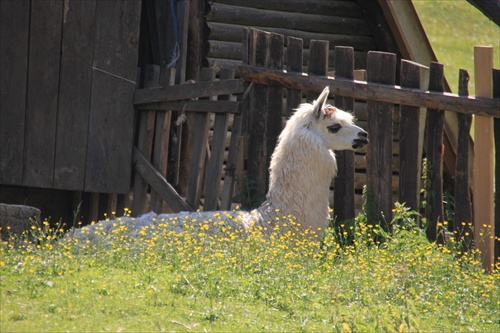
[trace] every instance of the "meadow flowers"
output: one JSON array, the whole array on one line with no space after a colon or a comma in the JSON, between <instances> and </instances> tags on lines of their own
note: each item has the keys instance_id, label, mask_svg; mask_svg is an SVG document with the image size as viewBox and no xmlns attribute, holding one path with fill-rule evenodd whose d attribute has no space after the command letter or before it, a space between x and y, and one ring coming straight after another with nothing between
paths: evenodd
<instances>
[{"instance_id":1,"label":"meadow flowers","mask_svg":"<svg viewBox=\"0 0 500 333\"><path fill-rule=\"evenodd\" d=\"M383 233L378 226L368 224L362 215L348 227L353 237L352 242L346 242L329 228L324 239L319 239L313 229L304 235L297 232L297 223L293 217L278 215L270 226L276 230L266 237L261 226L244 230L226 222L238 214L220 213L205 221L181 217L156 216L153 224L140 229L130 228L129 216L118 218L96 228L97 238L64 238L62 242L46 224L35 228L32 241L15 245L11 240L5 240L0 248L0 263L2 294L2 331L16 326L29 330L31 325L18 304L33 303L31 311L52 329L59 327L100 330L117 328L112 323L119 323L128 329L175 329L180 323L197 329L255 331L277 330L338 331L419 331L432 330L457 331L470 329L495 331L498 327L500 278L497 270L487 275L473 253L457 256L452 246L438 246L428 242L423 231L408 221L397 224L393 234ZM175 228L180 222L185 226L181 229Z\"/></svg>"}]
</instances>

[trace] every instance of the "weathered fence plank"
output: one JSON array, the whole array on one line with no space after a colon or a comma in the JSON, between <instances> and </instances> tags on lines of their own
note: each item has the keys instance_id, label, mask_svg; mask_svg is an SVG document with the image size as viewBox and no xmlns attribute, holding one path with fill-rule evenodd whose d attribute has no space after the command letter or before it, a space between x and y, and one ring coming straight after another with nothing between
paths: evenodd
<instances>
[{"instance_id":1,"label":"weathered fence plank","mask_svg":"<svg viewBox=\"0 0 500 333\"><path fill-rule=\"evenodd\" d=\"M153 142L155 122L155 112L151 110L139 112L137 117L138 121L137 141L137 149L149 160L151 160L153 146ZM149 209L146 202L148 190L148 183L137 173L135 174L133 186L133 202L132 213L136 216L146 213ZM145 88L159 86L160 70L159 66L155 65L147 65L144 69L144 84Z\"/></svg>"},{"instance_id":2,"label":"weathered fence plank","mask_svg":"<svg viewBox=\"0 0 500 333\"><path fill-rule=\"evenodd\" d=\"M322 76L326 76L328 71L328 58L329 42L320 40L312 40L310 47L310 54L307 71L309 75ZM319 92L312 90L307 89L307 100L311 101L317 98Z\"/></svg>"},{"instance_id":3,"label":"weathered fence plank","mask_svg":"<svg viewBox=\"0 0 500 333\"><path fill-rule=\"evenodd\" d=\"M147 104L143 104L136 107L136 109L141 110L168 110L177 111L188 110L192 112L213 113L227 114L228 113L238 113L239 103L234 101L230 101L198 100L188 100L186 101L176 101L162 102Z\"/></svg>"},{"instance_id":4,"label":"weathered fence plank","mask_svg":"<svg viewBox=\"0 0 500 333\"><path fill-rule=\"evenodd\" d=\"M380 225L386 230L390 230L390 223L392 219L392 145L393 137L392 133L394 104L377 102L368 100L368 132L370 136L370 144L368 145L367 160L367 205L367 217L370 224L375 225ZM367 63L367 79L369 83L381 83L391 85L395 85L396 65L397 58L395 54L379 52L369 52Z\"/></svg>"},{"instance_id":5,"label":"weathered fence plank","mask_svg":"<svg viewBox=\"0 0 500 333\"><path fill-rule=\"evenodd\" d=\"M181 100L196 98L207 97L215 95L221 95L242 93L244 89L244 81L240 79L235 79L231 80L227 80L204 82L191 84L187 90L185 85L178 85L153 89L136 89L134 95L134 104L137 106L141 104L163 102Z\"/></svg>"},{"instance_id":6,"label":"weathered fence plank","mask_svg":"<svg viewBox=\"0 0 500 333\"><path fill-rule=\"evenodd\" d=\"M30 1L13 1L0 1L0 121L0 183L7 185L17 185L22 184L24 151L24 139L26 104L27 79L28 67L29 26Z\"/></svg>"},{"instance_id":7,"label":"weathered fence plank","mask_svg":"<svg viewBox=\"0 0 500 333\"><path fill-rule=\"evenodd\" d=\"M495 195L495 237L497 241L495 245L495 259L497 264L500 260L500 194L500 152L500 118L494 118L494 132L496 152L495 155L495 179L498 181L495 181L495 193L498 195ZM500 69L496 68L498 69L493 69L493 98L500 98Z\"/></svg>"},{"instance_id":8,"label":"weathered fence plank","mask_svg":"<svg viewBox=\"0 0 500 333\"><path fill-rule=\"evenodd\" d=\"M218 208L219 190L219 185L221 177L224 158L226 135L228 128L228 124L229 114L216 114L215 117L213 129L213 137L210 157L205 172L205 200L203 210L206 211L215 210ZM235 70L222 70L220 78L222 80L235 78ZM224 101L230 99L230 95L217 96L219 101Z\"/></svg>"},{"instance_id":9,"label":"weathered fence plank","mask_svg":"<svg viewBox=\"0 0 500 333\"><path fill-rule=\"evenodd\" d=\"M295 72L300 73L302 72L303 58L303 40L298 38L292 37L287 37L287 73ZM301 90L295 89L288 89L287 94L286 115L287 119L292 115L294 111L300 104L302 100L302 94Z\"/></svg>"},{"instance_id":10,"label":"weathered fence plank","mask_svg":"<svg viewBox=\"0 0 500 333\"><path fill-rule=\"evenodd\" d=\"M174 212L187 211L193 211L194 209L188 204L187 204L183 198L179 196L175 190L153 166L148 160L137 148L133 147L132 162L136 171L150 184L152 188L167 204Z\"/></svg>"},{"instance_id":11,"label":"weathered fence plank","mask_svg":"<svg viewBox=\"0 0 500 333\"><path fill-rule=\"evenodd\" d=\"M426 201L425 216L427 220L427 229L426 231L428 239L433 242L436 241L441 245L445 239L442 230L438 230L438 224L444 222L443 193L443 179L442 179L444 146L443 143L444 117L444 110L428 109L426 122L427 136L425 145L427 160L425 173L426 183ZM429 91L444 92L444 65L432 61L430 68Z\"/></svg>"},{"instance_id":12,"label":"weathered fence plank","mask_svg":"<svg viewBox=\"0 0 500 333\"><path fill-rule=\"evenodd\" d=\"M485 270L491 271L494 267L494 206L494 162L493 117L475 116L474 126L475 130L474 159L474 194L473 198L474 212L474 233L475 245L481 252L480 256ZM476 46L474 49L474 63L476 96L487 98L492 98L492 90L493 47L489 46Z\"/></svg>"},{"instance_id":13,"label":"weathered fence plank","mask_svg":"<svg viewBox=\"0 0 500 333\"><path fill-rule=\"evenodd\" d=\"M419 205L423 142L423 127L425 124L425 113L418 107L400 105L400 157L399 174L400 178L399 189L399 202L404 204L412 210L418 211ZM401 60L400 79L401 87L421 89L421 71L428 68L416 63L405 60Z\"/></svg>"},{"instance_id":14,"label":"weathered fence plank","mask_svg":"<svg viewBox=\"0 0 500 333\"><path fill-rule=\"evenodd\" d=\"M248 112L248 97L244 101L242 95L240 95L242 106L242 113L236 114L234 115L229 146L229 151L228 151L224 177L224 183L221 198L221 210L230 210L232 201L235 181L238 176L241 176L242 172L237 172L243 169L243 152L245 140L245 136L242 133L243 112Z\"/></svg>"},{"instance_id":15,"label":"weathered fence plank","mask_svg":"<svg viewBox=\"0 0 500 333\"><path fill-rule=\"evenodd\" d=\"M416 89L403 88L399 86L373 83L369 83L362 81L352 81L307 75L303 73L288 73L288 72L246 65L240 65L238 68L240 74L244 80L251 82L262 84L273 84L278 83L289 89L299 89L320 92L326 86L330 86L330 93L366 100L371 100L377 102L383 102L438 109L468 114L475 114L496 117L500 117L500 99L492 99L468 97L460 97L454 94L448 93L441 93Z\"/></svg>"},{"instance_id":16,"label":"weathered fence plank","mask_svg":"<svg viewBox=\"0 0 500 333\"><path fill-rule=\"evenodd\" d=\"M83 190L84 182L87 138L89 121L92 69L95 15L96 1L71 1L64 2L65 19L62 23L63 32L61 49L60 80L57 120L57 131L53 187L68 190Z\"/></svg>"},{"instance_id":17,"label":"weathered fence plank","mask_svg":"<svg viewBox=\"0 0 500 333\"><path fill-rule=\"evenodd\" d=\"M458 120L458 135L455 185L454 192L455 204L454 228L455 236L460 243L460 247L462 252L470 251L472 244L473 234L471 226L472 220L472 215L469 176L469 149L470 131L472 120L472 115L461 114L457 114ZM459 74L459 96L469 96L468 86L469 80L469 75L466 70L460 69Z\"/></svg>"},{"instance_id":18,"label":"weathered fence plank","mask_svg":"<svg viewBox=\"0 0 500 333\"><path fill-rule=\"evenodd\" d=\"M256 187L254 195L266 193L266 176L267 172L266 167L266 145L268 113L268 85L255 84L250 94L249 126L248 159L248 168L247 168L249 180L256 183ZM248 61L258 66L269 67L269 56L270 38L271 34L260 30L250 29L250 44Z\"/></svg>"},{"instance_id":19,"label":"weathered fence plank","mask_svg":"<svg viewBox=\"0 0 500 333\"><path fill-rule=\"evenodd\" d=\"M59 85L59 75L62 16L63 12L62 1L33 1L31 5L30 34L27 98L26 113L26 126L25 139L23 185L49 188L53 186L55 150L57 105L57 100Z\"/></svg>"},{"instance_id":20,"label":"weathered fence plank","mask_svg":"<svg viewBox=\"0 0 500 333\"><path fill-rule=\"evenodd\" d=\"M187 116L188 127L191 123L192 128L190 130L190 142L186 142L187 148L188 148L187 152L190 157L190 161L184 165L189 168L187 183L186 202L193 207L199 207L203 182L206 154L207 150L208 124L208 113L190 113ZM211 68L203 68L200 77L201 81L211 81L215 80L215 71ZM214 101L215 96L209 97Z\"/></svg>"},{"instance_id":21,"label":"weathered fence plank","mask_svg":"<svg viewBox=\"0 0 500 333\"><path fill-rule=\"evenodd\" d=\"M130 189L131 161L131 151L133 136L134 112L133 99L137 70L137 66L140 12L141 3L134 1L96 1L96 18L91 99L85 180L85 191L96 192L128 193Z\"/></svg>"},{"instance_id":22,"label":"weathered fence plank","mask_svg":"<svg viewBox=\"0 0 500 333\"><path fill-rule=\"evenodd\" d=\"M156 112L155 134L152 161L154 166L164 178L167 178L168 155L170 134L171 118L172 112L168 109L164 109L164 110ZM175 69L171 68L162 68L160 72L160 86L169 86L175 84ZM162 205L163 200L157 195L155 191L152 191L151 196L151 209L156 212L163 212Z\"/></svg>"},{"instance_id":23,"label":"weathered fence plank","mask_svg":"<svg viewBox=\"0 0 500 333\"><path fill-rule=\"evenodd\" d=\"M266 183L269 183L269 170L271 158L277 143L278 139L283 127L283 88L279 85L273 85L268 88L268 111L266 129L267 136L266 141ZM284 36L277 34L271 34L270 39L270 50L269 67L277 69L283 69L284 63Z\"/></svg>"},{"instance_id":24,"label":"weathered fence plank","mask_svg":"<svg viewBox=\"0 0 500 333\"><path fill-rule=\"evenodd\" d=\"M355 193L354 182L354 152L350 151L335 151L338 169L337 176L335 180L334 195L334 208L333 213L335 218L336 228L341 223L345 224L347 233L352 230L348 227L354 222L355 212L355 202L354 197ZM350 80L354 80L354 49L351 47L343 47L335 46L335 77ZM343 110L354 113L354 98L350 97L345 97L341 95L335 95L335 106Z\"/></svg>"}]
</instances>

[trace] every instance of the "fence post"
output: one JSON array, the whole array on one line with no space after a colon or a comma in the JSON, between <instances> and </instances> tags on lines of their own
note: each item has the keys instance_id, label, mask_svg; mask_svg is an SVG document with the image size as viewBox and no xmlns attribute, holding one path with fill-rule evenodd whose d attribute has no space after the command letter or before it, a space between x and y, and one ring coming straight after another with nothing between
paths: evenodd
<instances>
[{"instance_id":1,"label":"fence post","mask_svg":"<svg viewBox=\"0 0 500 333\"><path fill-rule=\"evenodd\" d=\"M301 39L289 36L287 39L287 72L297 72L301 73L303 70L303 40ZM298 107L302 100L302 94L301 90L293 89L288 89L287 93L287 97L286 114L287 120L293 113L294 109Z\"/></svg>"},{"instance_id":2,"label":"fence post","mask_svg":"<svg viewBox=\"0 0 500 333\"><path fill-rule=\"evenodd\" d=\"M219 114L215 114L213 129L212 147L209 160L205 170L205 175L204 179L205 185L205 201L203 206L203 210L206 211L216 210L218 205L219 191L219 185L221 180L222 168L224 159L224 155L226 135L228 130L229 114L225 113L221 113ZM221 69L220 80L229 79L233 79L235 76L235 69ZM218 96L218 100L230 100L230 95L223 95Z\"/></svg>"},{"instance_id":3,"label":"fence post","mask_svg":"<svg viewBox=\"0 0 500 333\"><path fill-rule=\"evenodd\" d=\"M258 195L262 195L266 193L266 148L268 105L268 86L255 83L250 95L249 120L248 165L248 175L249 181L256 181L256 189L251 192L252 196ZM270 33L258 30L250 29L250 37L248 63L258 66L268 67L269 63L269 59Z\"/></svg>"},{"instance_id":4,"label":"fence post","mask_svg":"<svg viewBox=\"0 0 500 333\"><path fill-rule=\"evenodd\" d=\"M389 230L392 217L392 157L393 125L393 115L394 105L390 103L385 103L368 101L368 131L370 138L367 155L367 171L366 206L368 222L373 225L381 225L385 230ZM367 79L369 83L378 83L395 85L396 65L397 58L395 54L380 52L369 52L367 62Z\"/></svg>"},{"instance_id":5,"label":"fence post","mask_svg":"<svg viewBox=\"0 0 500 333\"><path fill-rule=\"evenodd\" d=\"M138 120L139 123L138 128L138 139L137 146L140 151L150 160L152 152L154 129L155 113L154 111L144 110L146 111L139 111ZM147 209L146 204L146 200L148 184L136 171L134 179L134 189L132 213L136 216L145 213ZM159 84L160 70L159 66L155 65L147 65L145 69L144 87L149 88L158 87Z\"/></svg>"},{"instance_id":6,"label":"fence post","mask_svg":"<svg viewBox=\"0 0 500 333\"><path fill-rule=\"evenodd\" d=\"M500 152L499 154L500 146L500 118L496 117L498 118L494 118L494 132L496 152L495 157L495 179L497 180L495 183L495 193L497 194L495 197L495 237L496 241L495 246L495 261L497 264L500 260ZM493 69L493 98L500 98L500 69Z\"/></svg>"},{"instance_id":7,"label":"fence post","mask_svg":"<svg viewBox=\"0 0 500 333\"><path fill-rule=\"evenodd\" d=\"M427 131L426 152L427 156L426 173L426 200L427 204L425 214L427 221L427 228L426 232L428 239L432 242L436 241L441 245L444 240L442 231L438 233L438 220L441 224L444 220L443 211L442 171L443 169L443 151L444 147L443 142L444 114L444 110L428 109L426 125ZM436 62L432 62L430 68L429 91L443 92L444 88L444 66Z\"/></svg>"},{"instance_id":8,"label":"fence post","mask_svg":"<svg viewBox=\"0 0 500 333\"><path fill-rule=\"evenodd\" d=\"M172 111L168 110L157 111L156 115L155 134L152 160L153 164L166 180L167 177L168 157L171 119L171 115ZM160 84L162 87L175 85L175 69L171 68L162 68L160 72ZM159 197L155 191L151 191L151 209L156 212L163 212L163 200Z\"/></svg>"},{"instance_id":9,"label":"fence post","mask_svg":"<svg viewBox=\"0 0 500 333\"><path fill-rule=\"evenodd\" d=\"M271 157L277 143L278 138L282 130L283 124L283 87L278 84L269 86L268 91L268 105L267 126L266 133L267 131L266 166L266 171L269 169ZM284 36L273 32L270 37L270 53L269 66L274 69L282 70L284 61ZM267 185L269 182L269 173L265 172Z\"/></svg>"},{"instance_id":10,"label":"fence post","mask_svg":"<svg viewBox=\"0 0 500 333\"><path fill-rule=\"evenodd\" d=\"M454 231L456 239L460 242L461 253L469 251L472 244L472 236L473 234L471 226L472 220L469 175L469 150L470 130L472 119L472 115L458 113L458 131L457 154L456 166L455 189L455 210ZM461 96L469 96L468 88L469 76L468 72L464 69L460 69L459 74L459 89L458 94Z\"/></svg>"},{"instance_id":11,"label":"fence post","mask_svg":"<svg viewBox=\"0 0 500 333\"><path fill-rule=\"evenodd\" d=\"M404 204L412 210L418 211L419 207L421 172L423 141L421 135L425 121L425 112L419 107L400 105L401 118L400 123L400 145L399 186L399 202ZM429 68L411 61L401 60L400 81L401 87L414 88L421 89L421 71Z\"/></svg>"},{"instance_id":12,"label":"fence post","mask_svg":"<svg viewBox=\"0 0 500 333\"><path fill-rule=\"evenodd\" d=\"M310 49L307 72L314 75L321 76L326 76L328 71L328 58L329 42L321 40L310 40ZM307 95L307 99L311 101L316 99L320 93L309 91Z\"/></svg>"},{"instance_id":13,"label":"fence post","mask_svg":"<svg viewBox=\"0 0 500 333\"><path fill-rule=\"evenodd\" d=\"M494 153L493 130L493 117L475 116L474 172L474 194L473 198L474 210L474 234L475 244L481 252L481 256L483 267L487 270L492 270L494 265L494 211L493 207L494 201L493 197L494 169L493 159ZM474 63L476 91L476 97L488 98L492 98L493 47L487 46L476 46L474 49Z\"/></svg>"},{"instance_id":14,"label":"fence post","mask_svg":"<svg viewBox=\"0 0 500 333\"><path fill-rule=\"evenodd\" d=\"M338 169L337 177L335 181L334 192L334 207L335 227L338 228L341 222L345 224L345 229L350 235L351 231L350 226L352 225L355 217L355 204L354 181L354 151L335 151ZM334 50L335 54L335 79L339 79L354 80L354 49L351 47L342 47L336 46ZM354 113L355 109L354 98L337 95L335 95L335 106L341 109Z\"/></svg>"},{"instance_id":15,"label":"fence post","mask_svg":"<svg viewBox=\"0 0 500 333\"><path fill-rule=\"evenodd\" d=\"M208 132L208 113L193 113L190 115L192 122L190 145L187 147L187 151L191 157L187 182L186 202L196 210L200 204L206 157ZM202 68L200 79L202 81L215 81L215 68ZM215 100L217 96L212 96L208 99Z\"/></svg>"}]
</instances>

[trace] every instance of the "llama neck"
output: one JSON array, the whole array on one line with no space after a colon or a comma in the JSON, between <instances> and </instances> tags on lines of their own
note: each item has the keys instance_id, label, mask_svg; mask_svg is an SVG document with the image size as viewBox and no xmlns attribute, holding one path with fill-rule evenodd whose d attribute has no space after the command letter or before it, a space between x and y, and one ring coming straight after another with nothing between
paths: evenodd
<instances>
[{"instance_id":1,"label":"llama neck","mask_svg":"<svg viewBox=\"0 0 500 333\"><path fill-rule=\"evenodd\" d=\"M325 229L329 212L329 187L332 179L336 173L337 169L335 158L333 154L313 131L306 129L293 133L293 140L289 140L289 136L285 132L276 148L271 162L270 179L270 186L267 198L272 207L280 210L281 214L294 215L300 224L302 229L321 230Z\"/></svg>"}]
</instances>

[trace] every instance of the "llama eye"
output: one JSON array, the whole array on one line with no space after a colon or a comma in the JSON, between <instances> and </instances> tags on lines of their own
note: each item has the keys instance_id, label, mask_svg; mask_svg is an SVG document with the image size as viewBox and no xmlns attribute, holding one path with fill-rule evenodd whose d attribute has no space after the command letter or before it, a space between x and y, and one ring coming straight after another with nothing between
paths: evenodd
<instances>
[{"instance_id":1,"label":"llama eye","mask_svg":"<svg viewBox=\"0 0 500 333\"><path fill-rule=\"evenodd\" d=\"M331 133L336 133L343 127L339 124L332 124L334 125L327 126L328 131Z\"/></svg>"}]
</instances>

